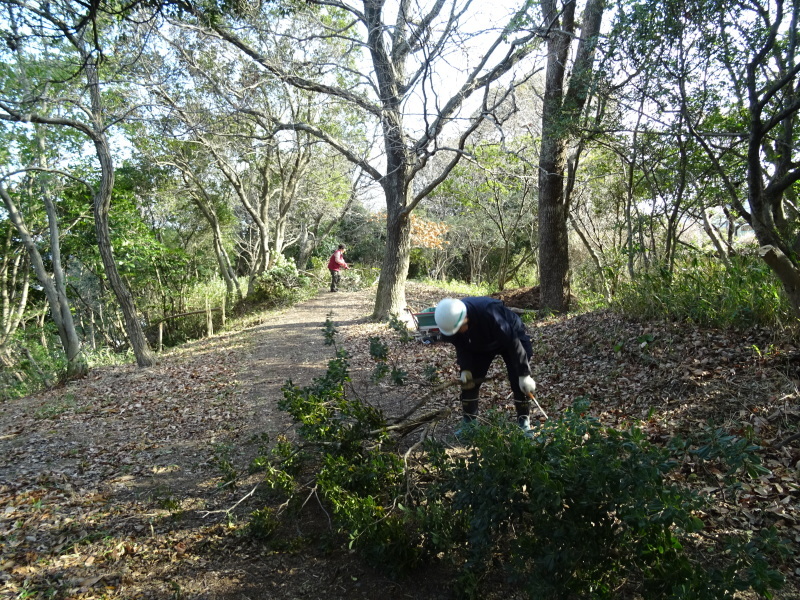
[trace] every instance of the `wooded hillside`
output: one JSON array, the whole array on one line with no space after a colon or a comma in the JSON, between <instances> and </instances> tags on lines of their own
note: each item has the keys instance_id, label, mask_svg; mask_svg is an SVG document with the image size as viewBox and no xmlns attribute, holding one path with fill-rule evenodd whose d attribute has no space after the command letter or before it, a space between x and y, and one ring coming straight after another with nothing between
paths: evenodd
<instances>
[{"instance_id":1,"label":"wooded hillside","mask_svg":"<svg viewBox=\"0 0 800 600\"><path fill-rule=\"evenodd\" d=\"M2 89L0 104L3 144L0 184L2 238L0 352L5 398L86 372L89 367L130 351L140 366L153 364L153 352L219 326L237 306L302 282L308 272L325 277L324 262L339 242L349 245L349 256L371 281L380 273L373 317L384 319L404 309L407 276L462 280L496 289L540 285L542 309L565 311L573 301L608 303L656 278L669 285L700 264L736 281L737 288L770 286L757 298L745 298L755 321L786 322L797 317L797 113L796 2L747 5L670 1L642 4L508 2L489 12L471 2L396 3L368 0L300 3L277 1L251 5L176 1L163 3L3 2ZM214 322L188 314L211 308ZM751 269L764 271L755 281L748 279Z\"/></svg>"}]
</instances>

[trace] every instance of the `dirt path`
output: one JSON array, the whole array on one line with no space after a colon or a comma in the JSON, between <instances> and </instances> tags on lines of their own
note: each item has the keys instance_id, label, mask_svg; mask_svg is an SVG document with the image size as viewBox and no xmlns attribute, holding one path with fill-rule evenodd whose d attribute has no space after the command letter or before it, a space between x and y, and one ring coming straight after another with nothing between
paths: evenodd
<instances>
[{"instance_id":1,"label":"dirt path","mask_svg":"<svg viewBox=\"0 0 800 600\"><path fill-rule=\"evenodd\" d=\"M373 306L373 292L357 292L322 293L318 297L268 318L247 332L249 348L243 350L238 367L237 377L240 382L241 398L240 410L245 418L241 435L267 433L272 437L285 429L289 422L287 416L277 409L276 402L282 395L281 388L288 379L299 385L304 385L323 373L334 352L332 347L324 345L323 327L329 317L339 330L368 322Z\"/></svg>"},{"instance_id":2,"label":"dirt path","mask_svg":"<svg viewBox=\"0 0 800 600\"><path fill-rule=\"evenodd\" d=\"M340 331L367 323L374 296L369 292L326 293L284 312L270 314L245 328L191 343L162 356L157 366L143 370L130 365L93 370L89 377L56 390L0 406L0 597L102 598L374 598L379 594L389 598L436 597L404 592L384 576L353 565L351 557L336 551L321 553L307 540L328 534L310 522L296 524L294 547L281 552L258 548L235 534L244 526L233 507L248 493L246 477L247 454L253 454L266 435L272 440L288 428L288 417L276 408L287 379L302 386L323 372L334 350L324 345L323 326L329 315ZM236 474L240 487L225 482Z\"/></svg>"}]
</instances>

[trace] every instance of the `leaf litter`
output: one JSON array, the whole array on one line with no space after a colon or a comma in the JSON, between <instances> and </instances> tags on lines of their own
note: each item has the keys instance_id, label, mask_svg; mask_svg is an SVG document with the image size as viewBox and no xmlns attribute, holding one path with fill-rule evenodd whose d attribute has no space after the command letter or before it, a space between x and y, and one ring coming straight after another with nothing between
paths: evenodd
<instances>
[{"instance_id":1,"label":"leaf litter","mask_svg":"<svg viewBox=\"0 0 800 600\"><path fill-rule=\"evenodd\" d=\"M239 535L257 496L242 501L257 480L247 477L246 463L264 440L292 434L290 420L275 407L283 384L290 379L300 386L321 375L334 351L323 344L322 325L329 315L340 332L336 343L350 352L353 391L391 415L403 414L434 388L457 377L454 351L447 343L402 342L396 330L369 320L372 294L347 292L318 298L288 310L263 315L234 329L162 354L157 366L142 370L132 365L96 369L85 379L0 407L0 597L107 598L294 598L308 596L332 598L450 598L447 582L432 572L413 590L367 567L334 543L327 551L308 541L329 535L327 518L319 507L295 525L294 540L276 551ZM537 320L528 324L534 350L532 369L540 405L553 419L580 397L591 399L590 411L607 427L640 426L655 444L715 427L752 441L768 471L753 479L746 479L732 495L723 484L723 472L688 460L678 475L715 501L704 517L706 534L735 531L748 533L774 525L794 552L781 567L789 582L780 597L798 597L800 528L799 487L800 354L792 339L758 328L740 332L702 329L687 323L640 322L606 311ZM513 404L501 361L496 360L481 391L481 410L498 409L513 415ZM378 337L389 347L389 364L407 374L403 387L371 378L376 363L369 354L369 337ZM424 409L440 408L447 418L438 425L438 435L449 436L460 418L456 386L431 396ZM407 291L408 305L419 311L447 295L441 290L412 283ZM525 309L534 295L528 289L506 292L506 303Z\"/></svg>"}]
</instances>

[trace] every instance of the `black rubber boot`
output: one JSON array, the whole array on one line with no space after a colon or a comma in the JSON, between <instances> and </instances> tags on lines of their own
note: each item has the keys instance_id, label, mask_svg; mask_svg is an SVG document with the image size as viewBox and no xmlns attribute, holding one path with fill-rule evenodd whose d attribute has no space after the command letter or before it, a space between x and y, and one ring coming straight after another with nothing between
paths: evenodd
<instances>
[{"instance_id":1,"label":"black rubber boot","mask_svg":"<svg viewBox=\"0 0 800 600\"><path fill-rule=\"evenodd\" d=\"M463 419L464 423L472 422L476 420L478 415L478 400L474 399L462 399L462 411Z\"/></svg>"}]
</instances>

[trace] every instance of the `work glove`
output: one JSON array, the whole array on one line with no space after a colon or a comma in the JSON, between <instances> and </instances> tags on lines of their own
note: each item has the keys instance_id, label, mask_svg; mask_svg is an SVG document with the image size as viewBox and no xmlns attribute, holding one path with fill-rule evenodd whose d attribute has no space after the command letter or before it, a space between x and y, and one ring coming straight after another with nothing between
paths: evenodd
<instances>
[{"instance_id":1,"label":"work glove","mask_svg":"<svg viewBox=\"0 0 800 600\"><path fill-rule=\"evenodd\" d=\"M529 374L525 376L519 376L519 386L522 391L526 396L530 396L534 393L536 388L536 383Z\"/></svg>"},{"instance_id":2,"label":"work glove","mask_svg":"<svg viewBox=\"0 0 800 600\"><path fill-rule=\"evenodd\" d=\"M475 385L471 371L466 370L462 370L459 378L462 390L466 390L473 389Z\"/></svg>"}]
</instances>

